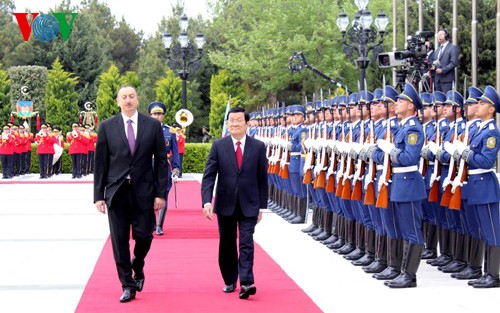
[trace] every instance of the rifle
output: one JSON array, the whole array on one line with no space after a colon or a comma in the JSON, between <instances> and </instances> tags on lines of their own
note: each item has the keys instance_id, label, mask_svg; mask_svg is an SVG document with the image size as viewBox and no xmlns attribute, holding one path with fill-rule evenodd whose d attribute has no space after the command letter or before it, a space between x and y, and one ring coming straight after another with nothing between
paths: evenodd
<instances>
[{"instance_id":1,"label":"rifle","mask_svg":"<svg viewBox=\"0 0 500 313\"><path fill-rule=\"evenodd\" d=\"M358 156L356 173L355 171L354 176L354 186L353 191L351 196L351 200L362 200L362 191L363 185L362 183L364 175L365 169L365 162ZM361 118L361 123L359 139L359 144L362 145L364 144L365 140L363 109L363 104L361 90L359 93L359 102L358 107L361 113L360 120ZM367 95L367 91L363 91L366 93ZM365 84L366 86L366 81Z\"/></svg>"},{"instance_id":2,"label":"rifle","mask_svg":"<svg viewBox=\"0 0 500 313\"><path fill-rule=\"evenodd\" d=\"M284 129L285 133L283 134L284 140L283 145L283 149L281 162L281 166L279 172L279 176L284 179L288 179L289 177L289 170L290 156L290 152L288 148L289 138L287 121L286 120L286 107L284 102L283 101L284 117Z\"/></svg>"},{"instance_id":3,"label":"rifle","mask_svg":"<svg viewBox=\"0 0 500 313\"><path fill-rule=\"evenodd\" d=\"M365 191L365 195L363 203L365 205L375 205L375 195L373 183L376 178L376 163L371 159L368 163L368 172L365 177L364 186ZM370 104L368 104L368 111L370 123L370 127L369 134L367 140L370 145L374 145L375 143L374 123L372 119L370 108Z\"/></svg>"},{"instance_id":4,"label":"rifle","mask_svg":"<svg viewBox=\"0 0 500 313\"><path fill-rule=\"evenodd\" d=\"M316 161L317 161L315 168L315 174L316 174L313 187L315 189L324 188L326 184L326 175L325 171L328 165L327 153L326 149L327 131L327 126L325 110L327 110L323 108L323 93L321 88L320 92L320 96L322 107L323 117L322 128L323 126L322 133L320 136L319 143L321 145L321 149L318 149L319 155Z\"/></svg>"},{"instance_id":5,"label":"rifle","mask_svg":"<svg viewBox=\"0 0 500 313\"><path fill-rule=\"evenodd\" d=\"M438 202L439 198L439 183L440 179L441 171L438 159L436 155L433 172L430 179L430 190L428 198L428 202ZM434 91L433 94L433 99L435 115L435 122L436 126L435 139L434 141L437 146L441 146L441 137L439 123L438 111L438 107L435 102Z\"/></svg>"},{"instance_id":6,"label":"rifle","mask_svg":"<svg viewBox=\"0 0 500 313\"><path fill-rule=\"evenodd\" d=\"M309 185L312 181L312 170L314 166L315 162L315 157L314 152L312 148L313 134L312 130L313 126L311 123L308 127L308 139L310 143L308 144L309 146L307 149L307 153L303 170L304 172L303 184ZM306 109L306 113L307 115L307 111ZM306 102L307 104L307 99Z\"/></svg>"},{"instance_id":7,"label":"rifle","mask_svg":"<svg viewBox=\"0 0 500 313\"><path fill-rule=\"evenodd\" d=\"M351 189L352 188L351 184L351 180L353 176L353 168L354 166L353 161L350 155L348 154L347 158L347 162L345 171L343 174L343 180L342 199L349 200L351 199L352 192ZM349 147L350 147L353 141L352 140L353 134L352 123L350 123L349 126L349 135L348 133ZM349 103L347 99L347 107L346 107L348 114L348 118L351 122L351 118L350 109L348 109Z\"/></svg>"},{"instance_id":8,"label":"rifle","mask_svg":"<svg viewBox=\"0 0 500 313\"><path fill-rule=\"evenodd\" d=\"M376 208L388 208L389 204L389 195L388 186L391 182L391 175L392 169L390 158L390 154L384 152L384 159L383 170L378 182L378 188L379 192L377 200L375 204ZM386 119L387 123L385 132L384 139L393 144L393 138L390 127L389 110L389 104L386 98L385 89L385 74L383 77L383 96L384 104L386 108Z\"/></svg>"},{"instance_id":9,"label":"rifle","mask_svg":"<svg viewBox=\"0 0 500 313\"><path fill-rule=\"evenodd\" d=\"M441 206L448 207L452 196L451 191L452 183L457 173L456 172L455 160L451 154L450 158L449 169L448 175L443 183L443 193L440 204ZM453 144L455 140L458 140L458 129L456 116L455 95L455 86L453 83L453 89L452 100L453 104L452 107L454 114L454 132L451 139L451 143Z\"/></svg>"},{"instance_id":10,"label":"rifle","mask_svg":"<svg viewBox=\"0 0 500 313\"><path fill-rule=\"evenodd\" d=\"M428 163L426 159L421 156L419 162L419 172L423 175L421 176L425 177L427 170ZM424 139L424 146L428 144L428 139L426 135L426 128L424 123L423 127Z\"/></svg>"},{"instance_id":11,"label":"rifle","mask_svg":"<svg viewBox=\"0 0 500 313\"><path fill-rule=\"evenodd\" d=\"M460 210L461 206L461 189L467 177L467 170L468 166L464 159L460 159L459 167L458 172L455 178L452 183L451 191L452 195L448 207L449 209ZM463 133L462 142L468 145L469 143L469 131L470 125L466 127L464 135ZM464 112L464 121L467 126L468 114L468 108L466 108ZM466 87L466 77L464 80L464 90ZM464 91L464 97L466 94ZM464 106L466 105L464 102Z\"/></svg>"},{"instance_id":12,"label":"rifle","mask_svg":"<svg viewBox=\"0 0 500 313\"><path fill-rule=\"evenodd\" d=\"M341 152L340 155L340 165L336 175L337 187L335 194L337 197L341 197L343 192L343 176L345 165L345 154ZM342 110L340 106L339 105L338 111L340 118L342 127L342 131L340 140L339 140L339 144L341 144L340 142L345 143L346 139L345 128L345 124L343 120Z\"/></svg>"},{"instance_id":13,"label":"rifle","mask_svg":"<svg viewBox=\"0 0 500 313\"><path fill-rule=\"evenodd\" d=\"M334 193L335 191L335 177L334 172L337 167L337 156L335 152L334 152L336 136L336 126L339 124L334 122L332 126L332 132L331 136L329 140L330 144L329 145L331 149L330 150L330 157L329 155L330 165L326 175L327 183L325 189L326 192ZM333 114L333 104L332 106L332 116Z\"/></svg>"}]
</instances>

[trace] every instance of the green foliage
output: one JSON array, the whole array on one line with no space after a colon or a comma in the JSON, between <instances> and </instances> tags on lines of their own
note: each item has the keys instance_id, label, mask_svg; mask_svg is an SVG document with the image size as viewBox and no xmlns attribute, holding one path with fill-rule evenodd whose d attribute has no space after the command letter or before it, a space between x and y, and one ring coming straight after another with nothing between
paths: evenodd
<instances>
[{"instance_id":1,"label":"green foliage","mask_svg":"<svg viewBox=\"0 0 500 313\"><path fill-rule=\"evenodd\" d=\"M135 67L141 42L141 34L136 34L132 28L127 23L122 16L122 20L118 23L118 27L113 28L110 33L110 38L113 43L113 48L111 51L111 56L113 61L122 72L128 71Z\"/></svg>"},{"instance_id":2,"label":"green foliage","mask_svg":"<svg viewBox=\"0 0 500 313\"><path fill-rule=\"evenodd\" d=\"M210 132L216 138L221 138L224 120L224 116L229 98L231 96L230 107L242 106L242 102L246 99L244 90L241 85L237 84L233 76L226 70L222 70L216 75L212 76L210 93L211 107L209 118Z\"/></svg>"},{"instance_id":3,"label":"green foliage","mask_svg":"<svg viewBox=\"0 0 500 313\"><path fill-rule=\"evenodd\" d=\"M205 160L207 160L208 156L211 146L211 144L205 143L185 143L185 151L183 161L183 173L203 173L205 165Z\"/></svg>"},{"instance_id":4,"label":"green foliage","mask_svg":"<svg viewBox=\"0 0 500 313\"><path fill-rule=\"evenodd\" d=\"M158 34L145 41L144 45L139 53L138 66L137 72L142 83L139 92L140 101L139 108L141 112L147 112L147 106L156 99L155 92L156 82L163 78L167 69L165 53L165 49L161 40L161 35Z\"/></svg>"},{"instance_id":5,"label":"green foliage","mask_svg":"<svg viewBox=\"0 0 500 313\"><path fill-rule=\"evenodd\" d=\"M156 94L156 100L166 105L167 111L164 118L164 122L171 125L175 122L175 116L176 112L182 108L182 80L174 74L172 70L166 70L166 77L160 80L156 84L155 92Z\"/></svg>"},{"instance_id":6,"label":"green foliage","mask_svg":"<svg viewBox=\"0 0 500 313\"><path fill-rule=\"evenodd\" d=\"M10 98L10 81L6 72L0 69L0 124L3 124L7 122L11 112L12 108Z\"/></svg>"},{"instance_id":7,"label":"green foliage","mask_svg":"<svg viewBox=\"0 0 500 313\"><path fill-rule=\"evenodd\" d=\"M53 124L51 125L61 126L63 134L71 130L71 123L77 120L79 111L78 102L78 95L75 89L78 79L68 72L64 71L61 64L57 58L48 74L48 82L46 88L47 120Z\"/></svg>"},{"instance_id":8,"label":"green foliage","mask_svg":"<svg viewBox=\"0 0 500 313\"><path fill-rule=\"evenodd\" d=\"M8 72L11 82L11 90L10 94L11 104L13 105L17 104L17 100L33 100L33 110L40 113L39 114L42 120L45 120L46 112L45 89L48 79L48 71L46 67L38 66L17 66L8 68ZM21 87L27 86L28 94L24 96L21 92Z\"/></svg>"},{"instance_id":9,"label":"green foliage","mask_svg":"<svg viewBox=\"0 0 500 313\"><path fill-rule=\"evenodd\" d=\"M121 78L121 85L123 85L128 84L133 86L137 89L139 89L141 85L141 82L139 77L136 72L131 71L127 71Z\"/></svg>"},{"instance_id":10,"label":"green foliage","mask_svg":"<svg viewBox=\"0 0 500 313\"><path fill-rule=\"evenodd\" d=\"M115 115L120 112L120 108L118 107L116 99L118 90L121 84L121 80L119 71L117 67L112 64L107 71L102 74L99 79L100 81L98 90L97 105L97 113L101 122Z\"/></svg>"}]
</instances>

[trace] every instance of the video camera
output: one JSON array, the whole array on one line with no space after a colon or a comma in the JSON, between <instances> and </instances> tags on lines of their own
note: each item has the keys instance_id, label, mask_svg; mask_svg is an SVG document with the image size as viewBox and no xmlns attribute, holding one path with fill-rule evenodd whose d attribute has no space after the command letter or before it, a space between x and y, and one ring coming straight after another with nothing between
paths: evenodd
<instances>
[{"instance_id":1,"label":"video camera","mask_svg":"<svg viewBox=\"0 0 500 313\"><path fill-rule=\"evenodd\" d=\"M401 67L411 69L419 68L423 64L426 59L427 53L427 48L425 44L429 39L433 38L435 33L431 31L422 31L416 33L415 36L408 36L406 47L406 49L402 51L383 53L378 54L378 62L379 68Z\"/></svg>"}]
</instances>

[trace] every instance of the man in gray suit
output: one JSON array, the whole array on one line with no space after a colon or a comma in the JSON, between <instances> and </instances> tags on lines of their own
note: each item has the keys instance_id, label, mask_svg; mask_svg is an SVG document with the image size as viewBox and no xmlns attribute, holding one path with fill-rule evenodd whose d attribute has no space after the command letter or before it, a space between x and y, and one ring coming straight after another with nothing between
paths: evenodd
<instances>
[{"instance_id":1,"label":"man in gray suit","mask_svg":"<svg viewBox=\"0 0 500 313\"><path fill-rule=\"evenodd\" d=\"M435 67L435 90L444 92L445 93L452 89L452 85L455 80L455 68L458 64L459 50L457 46L449 42L449 34L447 30L443 29L438 32L437 35L439 45L438 49L434 53L434 58L432 63Z\"/></svg>"}]
</instances>

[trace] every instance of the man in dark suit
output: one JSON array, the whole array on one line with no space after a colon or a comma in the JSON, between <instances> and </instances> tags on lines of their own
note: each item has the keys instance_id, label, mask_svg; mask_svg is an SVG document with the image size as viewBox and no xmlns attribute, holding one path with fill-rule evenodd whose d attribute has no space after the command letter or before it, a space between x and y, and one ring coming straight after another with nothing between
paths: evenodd
<instances>
[{"instance_id":1,"label":"man in dark suit","mask_svg":"<svg viewBox=\"0 0 500 313\"><path fill-rule=\"evenodd\" d=\"M432 63L435 67L435 90L444 92L445 93L452 89L452 84L455 80L455 68L458 64L459 52L459 48L455 45L449 42L449 35L448 31L444 29L439 31L437 34L438 42L440 46L434 53Z\"/></svg>"},{"instance_id":2,"label":"man in dark suit","mask_svg":"<svg viewBox=\"0 0 500 313\"><path fill-rule=\"evenodd\" d=\"M268 188L266 150L264 143L246 135L250 115L243 108L235 107L229 111L227 124L230 135L213 142L206 164L201 188L203 211L204 216L211 220L213 213L217 213L217 218L220 238L219 245L219 266L225 284L223 291L227 293L235 291L239 275L240 285L239 299L245 299L256 293L253 274L254 248L253 234L257 223L261 217L260 209L267 208ZM211 204L214 186L217 178L217 185L214 205ZM237 246L237 228L239 232L239 250Z\"/></svg>"},{"instance_id":3,"label":"man in dark suit","mask_svg":"<svg viewBox=\"0 0 500 313\"><path fill-rule=\"evenodd\" d=\"M155 225L155 212L165 207L165 198L168 178L167 159L162 128L158 121L137 111L138 99L136 89L128 84L119 88L117 98L118 105L122 112L100 124L95 154L94 193L94 202L99 212L105 214L107 207L113 251L119 278L124 291L119 302L127 302L135 298L136 292L142 290L144 283L144 260L150 248L153 237L152 233ZM130 257L129 236L131 227L135 244L132 261ZM156 161L152 164L152 155Z\"/></svg>"}]
</instances>

